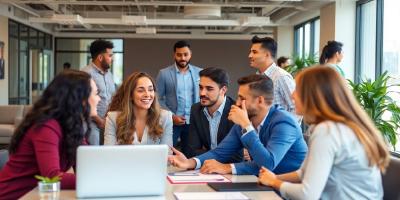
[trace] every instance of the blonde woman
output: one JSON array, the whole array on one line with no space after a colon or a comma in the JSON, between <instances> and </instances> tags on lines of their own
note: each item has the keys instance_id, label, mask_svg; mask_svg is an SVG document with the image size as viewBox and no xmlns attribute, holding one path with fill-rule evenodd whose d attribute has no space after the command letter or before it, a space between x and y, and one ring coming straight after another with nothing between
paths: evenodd
<instances>
[{"instance_id":1,"label":"blonde woman","mask_svg":"<svg viewBox=\"0 0 400 200\"><path fill-rule=\"evenodd\" d=\"M305 122L309 124L311 132L309 152L302 166L299 170L285 174L277 175L264 168L260 170L259 182L279 190L284 198L291 199L369 199L373 200L382 199L383 193L380 173L385 171L389 161L389 155L382 136L366 113L360 106L347 86L336 70L326 66L310 67L299 73L296 78L296 89L293 95L297 114L303 115Z\"/></svg>"},{"instance_id":2,"label":"blonde woman","mask_svg":"<svg viewBox=\"0 0 400 200\"><path fill-rule=\"evenodd\" d=\"M142 72L135 72L128 77L119 88L114 96L110 105L106 120L104 139L105 145L121 145L132 144L136 145L149 144L166 144L172 147L172 114L170 111L162 110L160 107L157 99L156 90L153 78L147 74Z\"/></svg>"}]
</instances>

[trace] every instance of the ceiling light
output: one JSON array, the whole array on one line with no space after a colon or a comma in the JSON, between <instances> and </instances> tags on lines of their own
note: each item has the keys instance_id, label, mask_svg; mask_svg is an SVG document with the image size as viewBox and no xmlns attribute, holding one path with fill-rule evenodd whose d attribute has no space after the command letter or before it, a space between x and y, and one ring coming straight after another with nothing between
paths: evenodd
<instances>
[{"instance_id":1,"label":"ceiling light","mask_svg":"<svg viewBox=\"0 0 400 200\"><path fill-rule=\"evenodd\" d=\"M124 24L129 25L139 26L142 25L147 25L146 19L147 20L146 16L138 16L126 15L122 15L121 19Z\"/></svg>"}]
</instances>

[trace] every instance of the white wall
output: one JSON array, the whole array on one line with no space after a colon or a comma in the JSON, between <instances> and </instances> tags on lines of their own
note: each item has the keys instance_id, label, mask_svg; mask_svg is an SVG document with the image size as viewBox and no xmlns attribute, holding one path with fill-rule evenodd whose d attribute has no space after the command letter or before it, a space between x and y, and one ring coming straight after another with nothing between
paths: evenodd
<instances>
[{"instance_id":1,"label":"white wall","mask_svg":"<svg viewBox=\"0 0 400 200\"><path fill-rule=\"evenodd\" d=\"M344 54L344 59L340 65L344 71L347 79L354 80L355 68L355 44L356 10L356 0L342 0L340 1L336 1L335 18L336 23L335 24L335 40L342 42L344 44L343 48Z\"/></svg>"},{"instance_id":2,"label":"white wall","mask_svg":"<svg viewBox=\"0 0 400 200\"><path fill-rule=\"evenodd\" d=\"M0 16L0 41L4 42L5 45L4 48L5 70L5 74L4 79L0 79L0 105L7 105L8 103L8 68L9 64L8 53L8 20L6 17Z\"/></svg>"},{"instance_id":3,"label":"white wall","mask_svg":"<svg viewBox=\"0 0 400 200\"><path fill-rule=\"evenodd\" d=\"M293 53L294 47L293 48L294 42L294 27L292 26L278 26L277 29L277 44L278 42L277 58L279 58L281 56L291 57Z\"/></svg>"}]
</instances>

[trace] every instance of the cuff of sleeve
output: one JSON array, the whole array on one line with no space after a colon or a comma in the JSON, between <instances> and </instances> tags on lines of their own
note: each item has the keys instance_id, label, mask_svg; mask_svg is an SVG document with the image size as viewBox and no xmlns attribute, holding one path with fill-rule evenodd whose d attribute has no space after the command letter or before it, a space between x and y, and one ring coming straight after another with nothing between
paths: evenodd
<instances>
[{"instance_id":1,"label":"cuff of sleeve","mask_svg":"<svg viewBox=\"0 0 400 200\"><path fill-rule=\"evenodd\" d=\"M237 172L234 164L230 164L231 166L232 174L235 175L237 174Z\"/></svg>"},{"instance_id":2,"label":"cuff of sleeve","mask_svg":"<svg viewBox=\"0 0 400 200\"><path fill-rule=\"evenodd\" d=\"M247 126L245 129L248 131L246 133L242 134L241 138L242 136L242 138L250 132L256 129L251 125Z\"/></svg>"},{"instance_id":3,"label":"cuff of sleeve","mask_svg":"<svg viewBox=\"0 0 400 200\"><path fill-rule=\"evenodd\" d=\"M195 169L199 169L201 167L201 163L199 159L195 157L193 158L196 162L196 166Z\"/></svg>"},{"instance_id":4,"label":"cuff of sleeve","mask_svg":"<svg viewBox=\"0 0 400 200\"><path fill-rule=\"evenodd\" d=\"M283 182L280 187L279 191L281 196L285 198L287 198L286 187L291 183Z\"/></svg>"}]
</instances>

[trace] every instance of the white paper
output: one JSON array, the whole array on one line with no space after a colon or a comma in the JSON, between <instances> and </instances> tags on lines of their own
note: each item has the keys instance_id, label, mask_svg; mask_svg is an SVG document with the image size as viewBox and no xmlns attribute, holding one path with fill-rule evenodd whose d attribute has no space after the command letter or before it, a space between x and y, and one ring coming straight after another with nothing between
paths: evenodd
<instances>
[{"instance_id":1,"label":"white paper","mask_svg":"<svg viewBox=\"0 0 400 200\"><path fill-rule=\"evenodd\" d=\"M249 198L242 193L240 192L175 192L174 194L177 200L228 200L226 199L233 200L249 200Z\"/></svg>"},{"instance_id":2,"label":"white paper","mask_svg":"<svg viewBox=\"0 0 400 200\"><path fill-rule=\"evenodd\" d=\"M221 175L215 174L203 174L199 173L195 174L190 174L186 175L182 173L183 174L179 173L181 174L176 174L168 175L169 180L173 183L197 183L202 182L200 183L217 182L231 182L230 180L225 177Z\"/></svg>"}]
</instances>

